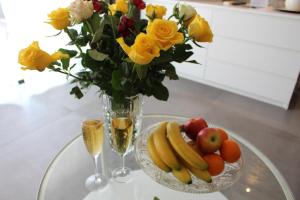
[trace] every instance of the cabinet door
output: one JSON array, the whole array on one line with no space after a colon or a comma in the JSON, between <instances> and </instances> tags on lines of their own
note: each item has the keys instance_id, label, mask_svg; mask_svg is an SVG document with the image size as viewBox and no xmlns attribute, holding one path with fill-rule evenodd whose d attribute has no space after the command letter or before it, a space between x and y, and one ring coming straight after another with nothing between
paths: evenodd
<instances>
[{"instance_id":1,"label":"cabinet door","mask_svg":"<svg viewBox=\"0 0 300 200\"><path fill-rule=\"evenodd\" d=\"M237 11L227 10L219 8L221 9L215 9L213 13L213 28L215 35L224 36L237 39L245 40L251 42L269 45L293 50L300 51L300 20L292 19L282 16L265 15L256 13L248 13Z\"/></svg>"},{"instance_id":2,"label":"cabinet door","mask_svg":"<svg viewBox=\"0 0 300 200\"><path fill-rule=\"evenodd\" d=\"M279 105L283 107L287 107L289 103L295 85L295 81L293 80L270 74L258 71L247 69L234 65L221 62L211 59L209 59L207 65L205 76L205 80L215 83L224 87L232 91L261 100L273 103Z\"/></svg>"},{"instance_id":3,"label":"cabinet door","mask_svg":"<svg viewBox=\"0 0 300 200\"><path fill-rule=\"evenodd\" d=\"M288 50L281 48L277 48L269 46L264 45L260 45L256 43L246 42L246 41L217 36L215 36L214 41L211 45L208 51L208 59L213 59L232 64L237 65L242 68L246 68L250 69L264 73L268 73L296 80L298 77L300 66L300 52Z\"/></svg>"}]
</instances>

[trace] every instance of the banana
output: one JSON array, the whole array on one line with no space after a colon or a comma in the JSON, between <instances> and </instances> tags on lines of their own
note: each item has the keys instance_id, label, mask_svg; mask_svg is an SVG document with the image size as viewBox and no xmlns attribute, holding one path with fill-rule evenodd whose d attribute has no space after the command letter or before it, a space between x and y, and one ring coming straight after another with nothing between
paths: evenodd
<instances>
[{"instance_id":1,"label":"banana","mask_svg":"<svg viewBox=\"0 0 300 200\"><path fill-rule=\"evenodd\" d=\"M153 140L155 148L161 160L169 167L173 170L180 170L181 166L177 158L176 157L171 145L170 144L166 136L166 128L167 122L161 122L153 131Z\"/></svg>"},{"instance_id":2,"label":"banana","mask_svg":"<svg viewBox=\"0 0 300 200\"><path fill-rule=\"evenodd\" d=\"M180 126L175 122L169 122L167 125L167 137L171 144L173 148L181 158L195 168L203 170L206 170L208 167L207 163L203 160L203 158L186 143L181 134L180 130Z\"/></svg>"},{"instance_id":3,"label":"banana","mask_svg":"<svg viewBox=\"0 0 300 200\"><path fill-rule=\"evenodd\" d=\"M198 178L207 182L207 183L211 183L212 181L211 175L210 174L207 170L203 170L195 168L185 161L186 160L180 159L180 162L187 168L188 168L191 173Z\"/></svg>"},{"instance_id":4,"label":"banana","mask_svg":"<svg viewBox=\"0 0 300 200\"><path fill-rule=\"evenodd\" d=\"M158 154L155 148L153 140L153 134L151 134L148 139L147 142L147 146L148 152L154 164L162 170L166 172L170 172L171 170L161 159Z\"/></svg>"},{"instance_id":5,"label":"banana","mask_svg":"<svg viewBox=\"0 0 300 200\"><path fill-rule=\"evenodd\" d=\"M178 170L172 170L173 175L180 181L186 184L190 184L192 183L192 179L190 174L188 170L183 166L182 166L180 170L176 171Z\"/></svg>"}]
</instances>

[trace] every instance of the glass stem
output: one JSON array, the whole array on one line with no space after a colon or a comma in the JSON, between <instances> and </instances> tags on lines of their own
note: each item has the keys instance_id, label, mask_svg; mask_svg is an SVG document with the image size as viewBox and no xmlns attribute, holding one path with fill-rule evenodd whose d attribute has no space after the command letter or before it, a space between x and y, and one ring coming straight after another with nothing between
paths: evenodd
<instances>
[{"instance_id":1,"label":"glass stem","mask_svg":"<svg viewBox=\"0 0 300 200\"><path fill-rule=\"evenodd\" d=\"M122 155L122 170L124 173L125 169L125 157L126 156Z\"/></svg>"},{"instance_id":2,"label":"glass stem","mask_svg":"<svg viewBox=\"0 0 300 200\"><path fill-rule=\"evenodd\" d=\"M94 174L95 172L95 178L96 180L100 178L99 173L98 159L99 155L96 155L92 158L94 158L95 169Z\"/></svg>"}]
</instances>

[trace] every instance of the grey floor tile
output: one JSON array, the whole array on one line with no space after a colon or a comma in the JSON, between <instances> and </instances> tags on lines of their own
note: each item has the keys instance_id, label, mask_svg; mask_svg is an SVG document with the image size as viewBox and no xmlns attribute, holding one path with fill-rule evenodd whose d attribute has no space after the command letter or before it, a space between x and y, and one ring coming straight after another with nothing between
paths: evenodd
<instances>
[{"instance_id":1,"label":"grey floor tile","mask_svg":"<svg viewBox=\"0 0 300 200\"><path fill-rule=\"evenodd\" d=\"M1 148L0 155L1 164L0 165L0 175L1 179L0 184L1 191L0 196L1 199L10 200L20 199L25 200L31 200L36 198L37 193L41 179L50 162L58 152L61 149L81 131L79 126L82 119L81 117L75 114L70 114L46 125L39 129L38 129L26 137L18 139L6 146Z\"/></svg>"},{"instance_id":2,"label":"grey floor tile","mask_svg":"<svg viewBox=\"0 0 300 200\"><path fill-rule=\"evenodd\" d=\"M221 107L226 107L227 109L238 113L256 121L267 125L290 133L296 135L300 137L300 122L296 119L300 119L300 97L296 101L296 107L290 110L284 110L284 109L251 99L227 92L224 92L216 99L215 104Z\"/></svg>"},{"instance_id":3,"label":"grey floor tile","mask_svg":"<svg viewBox=\"0 0 300 200\"><path fill-rule=\"evenodd\" d=\"M84 91L83 90L84 96L84 97L79 100L72 95L68 94L71 90L72 86L68 84L66 85L58 86L51 89L50 89L41 95L36 95L32 97L38 101L41 101L46 103L53 104L60 107L64 107L72 111L77 109L81 107L82 106L86 105L98 98L99 93L96 87L91 87L91 88Z\"/></svg>"},{"instance_id":4,"label":"grey floor tile","mask_svg":"<svg viewBox=\"0 0 300 200\"><path fill-rule=\"evenodd\" d=\"M16 139L20 138L32 133L33 131L46 125L60 118L70 112L64 108L59 108L52 104L44 104L46 103L36 101L32 99L28 102L22 105L4 104L0 105L1 120L0 121L0 136L1 138L0 143L0 147L4 145L8 144Z\"/></svg>"}]
</instances>

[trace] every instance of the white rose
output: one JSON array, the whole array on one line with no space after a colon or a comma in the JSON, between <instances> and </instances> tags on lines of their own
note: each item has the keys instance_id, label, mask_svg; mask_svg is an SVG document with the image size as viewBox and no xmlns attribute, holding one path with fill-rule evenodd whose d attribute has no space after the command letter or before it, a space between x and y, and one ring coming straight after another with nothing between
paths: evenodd
<instances>
[{"instance_id":1,"label":"white rose","mask_svg":"<svg viewBox=\"0 0 300 200\"><path fill-rule=\"evenodd\" d=\"M183 19L184 21L188 20L193 17L197 14L196 10L191 6L186 4L181 4L179 7L179 16L180 18L184 17Z\"/></svg>"},{"instance_id":2,"label":"white rose","mask_svg":"<svg viewBox=\"0 0 300 200\"><path fill-rule=\"evenodd\" d=\"M76 0L70 4L69 8L72 21L76 22L74 23L79 23L86 19L90 18L92 15L94 10L92 1L82 0Z\"/></svg>"}]
</instances>

